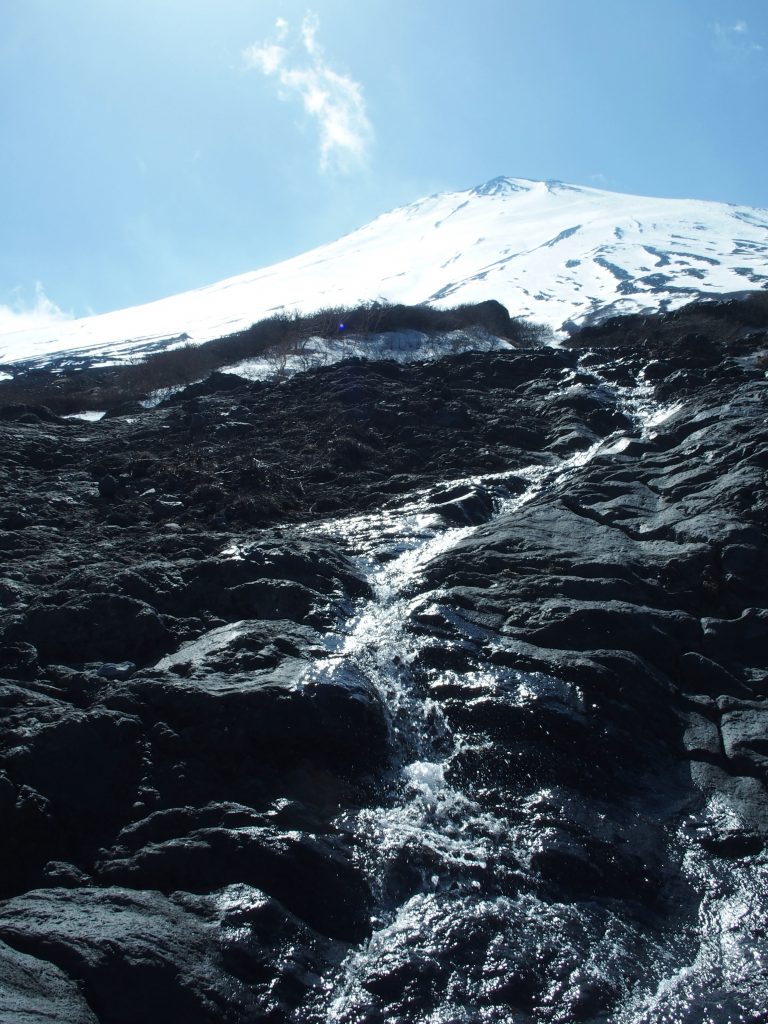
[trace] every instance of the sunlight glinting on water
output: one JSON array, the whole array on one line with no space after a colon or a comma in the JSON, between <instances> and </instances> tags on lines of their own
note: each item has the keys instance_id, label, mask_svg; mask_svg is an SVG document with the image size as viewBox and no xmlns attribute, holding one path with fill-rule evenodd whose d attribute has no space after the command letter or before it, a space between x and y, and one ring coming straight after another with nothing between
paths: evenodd
<instances>
[{"instance_id":1,"label":"sunlight glinting on water","mask_svg":"<svg viewBox=\"0 0 768 1024\"><path fill-rule=\"evenodd\" d=\"M345 813L343 823L359 837L358 858L378 897L370 939L347 956L336 976L325 981L312 1021L357 1024L371 999L366 979L386 974L393 943L412 945L421 957L440 956L440 933L466 916L482 930L486 918L514 920L525 909L533 935L551 909L528 895L511 900L505 896L484 897L485 885L477 876L492 877L500 849L517 852L514 825L479 806L449 780L449 764L456 753L479 748L448 725L441 707L414 678L410 669L426 640L408 626L413 612L441 614L463 636L479 638L484 632L441 603L423 605L424 596L412 597L414 585L432 560L456 547L482 526L447 526L429 506L429 488L397 508L348 518L334 528L354 553L373 593L328 641L329 657L315 665L311 673L315 679L351 672L364 677L376 688L389 720L392 755L392 777L379 805ZM701 896L701 942L698 956L691 960L686 934L643 938L657 981L625 986L616 1024L689 1024L688 1005L705 978L715 986L724 972L750 980L750 966L764 955L743 940L744 922L753 918L752 931L759 935L768 880L762 892L724 892L690 853L685 874ZM506 474L488 474L452 481L449 486L488 487L494 495L494 515L511 515L542 496L559 491L573 475L603 453L619 451L634 439L652 440L655 429L678 411L677 404L663 408L654 402L651 384L641 379L635 388L615 388L617 405L634 423L634 432L618 431L561 461L549 465L533 464ZM508 704L527 707L539 700L558 703L578 714L585 710L581 690L559 679L489 666L461 677L461 688L482 693L503 689ZM589 958L573 974L600 979L604 960L632 964L639 935L614 917L602 940L589 946ZM446 991L417 1024L495 1024L507 1019L492 1008L468 1011L463 981L457 978L454 995ZM403 860L421 875L419 892L404 898L387 892L387 877ZM493 941L511 942L502 929L489 944L489 957ZM722 1023L704 1012L700 1022ZM447 669L438 674L447 683L453 673ZM552 991L552 1002L565 997Z\"/></svg>"},{"instance_id":2,"label":"sunlight glinting on water","mask_svg":"<svg viewBox=\"0 0 768 1024\"><path fill-rule=\"evenodd\" d=\"M369 877L380 880L402 851L415 845L435 868L422 879L423 893L440 890L444 878L470 894L481 887L471 870L483 869L509 827L506 822L483 810L446 779L447 760L468 740L450 730L437 703L417 691L408 668L417 654L421 640L408 629L408 617L413 605L407 591L431 560L451 549L478 529L474 526L445 528L439 517L411 502L406 509L350 518L337 527L357 556L374 595L343 628L343 639L331 642L332 656L313 667L313 677L341 672L351 665L376 686L390 722L394 774L389 795L379 806L357 811L354 831L365 840L360 856ZM327 1021L342 1020L350 990L356 988L356 972L385 948L387 934L412 925L413 899L395 908L380 907L370 943L349 956L327 1004ZM588 463L607 443L602 440L549 468L535 464L508 476L528 482L525 492L498 498L495 514L511 514L549 489L560 487L571 474ZM536 681L529 680L529 689L521 678L515 680L522 702L535 696ZM478 685L498 685L494 675L511 676L504 670L488 670ZM459 884L456 872L463 869L467 875ZM478 476L470 481L476 486L488 478ZM499 473L489 476L498 487Z\"/></svg>"}]
</instances>

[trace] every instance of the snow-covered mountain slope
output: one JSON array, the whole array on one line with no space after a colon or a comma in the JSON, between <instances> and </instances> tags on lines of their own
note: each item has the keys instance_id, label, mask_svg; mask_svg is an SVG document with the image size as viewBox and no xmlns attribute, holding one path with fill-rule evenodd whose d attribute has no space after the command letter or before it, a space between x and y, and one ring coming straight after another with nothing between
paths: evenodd
<instances>
[{"instance_id":1,"label":"snow-covered mountain slope","mask_svg":"<svg viewBox=\"0 0 768 1024\"><path fill-rule=\"evenodd\" d=\"M496 298L513 314L559 327L619 313L672 308L701 296L768 288L768 210L703 201L647 198L560 183L497 178L469 191L434 195L383 215L337 241L275 265L138 307L0 337L0 362L67 352L124 358L185 335L197 343L235 331L277 311L304 310L376 299L447 306Z\"/></svg>"}]
</instances>

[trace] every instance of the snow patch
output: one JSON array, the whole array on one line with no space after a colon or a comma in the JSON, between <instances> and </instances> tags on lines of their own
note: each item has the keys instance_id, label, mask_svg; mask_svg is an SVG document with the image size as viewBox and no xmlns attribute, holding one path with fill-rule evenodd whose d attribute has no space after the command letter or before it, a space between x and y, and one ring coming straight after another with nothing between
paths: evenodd
<instances>
[{"instance_id":1,"label":"snow patch","mask_svg":"<svg viewBox=\"0 0 768 1024\"><path fill-rule=\"evenodd\" d=\"M386 214L337 241L278 264L193 291L134 308L79 320L61 321L0 336L0 361L47 360L65 353L106 361L123 362L172 345L203 342L240 331L277 310L307 312L330 306L354 306L384 295L389 302L413 304L432 302L443 307L497 298L515 316L524 316L559 330L569 321L577 324L614 313L673 309L701 295L715 295L768 286L768 211L703 201L659 199L619 194L593 188L501 177L464 192L435 195ZM648 277L649 254L666 276Z\"/></svg>"}]
</instances>

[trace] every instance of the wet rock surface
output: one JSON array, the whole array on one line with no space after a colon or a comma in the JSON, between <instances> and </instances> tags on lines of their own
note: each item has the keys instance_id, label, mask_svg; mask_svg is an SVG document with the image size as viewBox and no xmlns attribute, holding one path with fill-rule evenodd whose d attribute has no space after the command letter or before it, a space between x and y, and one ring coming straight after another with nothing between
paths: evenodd
<instances>
[{"instance_id":1,"label":"wet rock surface","mask_svg":"<svg viewBox=\"0 0 768 1024\"><path fill-rule=\"evenodd\" d=\"M279 382L193 385L150 411L132 407L95 424L62 419L30 406L0 415L0 705L0 807L5 825L0 852L0 1021L17 1022L414 1021L761 1021L768 1001L767 891L768 831L768 521L765 332L724 309L693 333L685 317L633 318L586 331L568 347L457 356L422 364L348 362Z\"/></svg>"}]
</instances>

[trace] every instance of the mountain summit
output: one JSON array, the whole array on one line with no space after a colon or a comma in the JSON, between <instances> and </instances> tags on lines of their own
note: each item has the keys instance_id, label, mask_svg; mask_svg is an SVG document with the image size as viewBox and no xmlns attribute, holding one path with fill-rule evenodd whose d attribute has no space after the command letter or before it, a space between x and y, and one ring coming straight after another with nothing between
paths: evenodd
<instances>
[{"instance_id":1,"label":"mountain summit","mask_svg":"<svg viewBox=\"0 0 768 1024\"><path fill-rule=\"evenodd\" d=\"M272 313L380 300L448 306L494 298L505 304L512 315L540 321L556 329L624 313L670 309L701 297L768 288L768 210L704 201L640 197L558 182L498 177L469 190L433 195L392 211L336 241L286 261L196 290L130 309L18 333L0 340L0 358L7 361L75 350L82 353L126 355L186 335L195 342L235 332Z\"/></svg>"}]
</instances>

